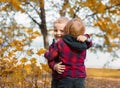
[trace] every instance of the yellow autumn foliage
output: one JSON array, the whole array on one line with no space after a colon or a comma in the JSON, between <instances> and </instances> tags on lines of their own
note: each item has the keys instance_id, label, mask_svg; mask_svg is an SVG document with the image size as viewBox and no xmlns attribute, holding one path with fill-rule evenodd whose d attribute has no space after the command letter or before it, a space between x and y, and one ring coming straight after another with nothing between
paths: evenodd
<instances>
[{"instance_id":1,"label":"yellow autumn foliage","mask_svg":"<svg viewBox=\"0 0 120 88\"><path fill-rule=\"evenodd\" d=\"M9 48L7 47L3 47L1 48L3 52L4 51L5 51Z\"/></svg>"},{"instance_id":2,"label":"yellow autumn foliage","mask_svg":"<svg viewBox=\"0 0 120 88\"><path fill-rule=\"evenodd\" d=\"M4 43L3 42L2 38L1 40L0 38L0 44Z\"/></svg>"},{"instance_id":3,"label":"yellow autumn foliage","mask_svg":"<svg viewBox=\"0 0 120 88\"><path fill-rule=\"evenodd\" d=\"M31 64L27 64L26 63L25 68L28 74L31 74L32 71Z\"/></svg>"},{"instance_id":4,"label":"yellow autumn foliage","mask_svg":"<svg viewBox=\"0 0 120 88\"><path fill-rule=\"evenodd\" d=\"M32 49L29 48L30 44L31 41L42 34L38 31L34 31L33 29L23 27L24 31L22 31L22 28L15 26L18 24L15 24L7 28L9 29L5 31L1 29L0 32L2 35L2 39L0 36L0 43L1 47L0 54L0 86L4 84L4 88L12 88L16 87L23 88L49 88L50 78L46 76L50 73L50 70L47 64L40 63L40 66L36 65L37 61L36 58L31 58L29 61L26 57L25 58L26 54L29 56L35 54ZM103 31L106 35L104 39L105 39L105 44L111 46L109 49L108 47L108 52L111 52L113 47L119 46L120 45L116 45L115 42L111 42L108 40L113 39L118 37L120 36L117 36L120 32L119 22L116 23L114 19L111 20L112 17L116 18L115 16L119 16L120 15L120 11L119 8L113 9L118 6L120 2L120 0L109 0L108 6L107 6L101 2L103 0L79 0L74 2L76 2L74 6L73 2L71 6L70 2L72 1L68 0L68 3L64 4L63 4L61 12L68 12L68 16L69 14L72 18L78 5L80 8L81 9L85 7L85 9L88 8L91 10L92 14L93 15L89 14L87 15L91 15L91 18L94 18L96 22L95 21L95 26L99 26L101 31ZM24 12L25 10L27 14L27 9L23 9L25 6L27 0L0 0L2 6L0 9L0 11L8 11L8 8L11 12L11 10L15 11L13 10ZM44 0L30 0L27 4L27 6L30 5L29 2L36 3L36 5L40 4L40 8L38 6L36 10L38 9L43 9L45 2ZM41 55L46 51L44 48L42 48L38 50L36 54L40 56ZM25 55L24 57L20 59L21 64L18 60L22 55ZM38 17L42 14L40 11L37 13L40 13ZM27 46L28 47L26 51L25 46ZM79 10L78 13L76 14L81 14ZM30 62L28 61L32 62L30 64L26 64ZM14 37L18 36L18 38L17 39ZM5 4L2 2L6 2ZM113 14L115 14L115 15L114 17ZM64 0L65 3L66 0ZM8 14L10 13L8 12L7 12ZM6 45L3 44L7 43L6 44ZM20 51L20 55L19 53Z\"/></svg>"},{"instance_id":5,"label":"yellow autumn foliage","mask_svg":"<svg viewBox=\"0 0 120 88\"><path fill-rule=\"evenodd\" d=\"M10 51L12 52L9 52L8 56L9 58L15 56L15 52L14 51Z\"/></svg>"},{"instance_id":6,"label":"yellow autumn foliage","mask_svg":"<svg viewBox=\"0 0 120 88\"><path fill-rule=\"evenodd\" d=\"M119 4L120 2L120 0L110 0L110 3L113 4Z\"/></svg>"},{"instance_id":7,"label":"yellow autumn foliage","mask_svg":"<svg viewBox=\"0 0 120 88\"><path fill-rule=\"evenodd\" d=\"M31 50L28 50L26 51L27 55L31 55Z\"/></svg>"},{"instance_id":8,"label":"yellow autumn foliage","mask_svg":"<svg viewBox=\"0 0 120 88\"><path fill-rule=\"evenodd\" d=\"M96 12L100 13L104 13L106 8L105 4L104 6L101 2L99 3L97 3L96 6Z\"/></svg>"},{"instance_id":9,"label":"yellow autumn foliage","mask_svg":"<svg viewBox=\"0 0 120 88\"><path fill-rule=\"evenodd\" d=\"M33 29L30 29L26 28L28 29L23 29L28 33L33 33Z\"/></svg>"},{"instance_id":10,"label":"yellow autumn foliage","mask_svg":"<svg viewBox=\"0 0 120 88\"><path fill-rule=\"evenodd\" d=\"M25 58L21 58L20 61L22 63L24 63L28 61L28 59L24 57Z\"/></svg>"},{"instance_id":11,"label":"yellow autumn foliage","mask_svg":"<svg viewBox=\"0 0 120 88\"><path fill-rule=\"evenodd\" d=\"M50 72L52 71L50 70L48 65L46 64L40 63L40 64L45 71Z\"/></svg>"},{"instance_id":12,"label":"yellow autumn foliage","mask_svg":"<svg viewBox=\"0 0 120 88\"><path fill-rule=\"evenodd\" d=\"M32 64L36 64L37 63L36 58L31 58L30 61Z\"/></svg>"},{"instance_id":13,"label":"yellow autumn foliage","mask_svg":"<svg viewBox=\"0 0 120 88\"><path fill-rule=\"evenodd\" d=\"M23 51L23 48L19 46L16 46L17 51Z\"/></svg>"},{"instance_id":14,"label":"yellow autumn foliage","mask_svg":"<svg viewBox=\"0 0 120 88\"><path fill-rule=\"evenodd\" d=\"M50 88L50 84L46 78L50 74L46 71L49 70L50 70L47 66L43 66L45 67L45 71L44 68L39 64L38 66L36 58L26 58L29 56L35 54L34 50L30 48L30 44L32 41L34 39L39 36L41 36L41 33L38 31L32 31L34 30L29 28L18 26L14 21L12 25L12 20L9 21L11 22L9 27L7 27L3 25L3 30L0 30L0 35L1 33L0 40L1 49L0 52L0 88L2 84L4 88L15 88L13 87L22 88L43 88L46 86L46 88ZM10 10L16 11L20 11L24 12L24 10L22 8L21 4L24 4L21 2L25 2L27 0L0 0L0 3L3 4L3 5L0 10L1 11L8 11L8 15ZM45 51L45 49L42 48L36 53L40 55L43 54ZM43 6L43 1L41 1L41 6ZM5 2L5 6L4 4L3 2ZM51 79L49 78L48 78L49 80ZM10 23L5 23L8 24ZM47 65L46 63L45 65ZM37 1L39 0L36 0Z\"/></svg>"},{"instance_id":15,"label":"yellow autumn foliage","mask_svg":"<svg viewBox=\"0 0 120 88\"><path fill-rule=\"evenodd\" d=\"M30 40L32 40L36 38L38 36L32 35L34 36L30 36L29 39Z\"/></svg>"},{"instance_id":16,"label":"yellow autumn foliage","mask_svg":"<svg viewBox=\"0 0 120 88\"><path fill-rule=\"evenodd\" d=\"M42 34L38 31L36 31L32 33L35 34L39 36Z\"/></svg>"},{"instance_id":17,"label":"yellow autumn foliage","mask_svg":"<svg viewBox=\"0 0 120 88\"><path fill-rule=\"evenodd\" d=\"M39 50L38 50L37 54L40 55L46 52L46 49L42 48Z\"/></svg>"}]
</instances>

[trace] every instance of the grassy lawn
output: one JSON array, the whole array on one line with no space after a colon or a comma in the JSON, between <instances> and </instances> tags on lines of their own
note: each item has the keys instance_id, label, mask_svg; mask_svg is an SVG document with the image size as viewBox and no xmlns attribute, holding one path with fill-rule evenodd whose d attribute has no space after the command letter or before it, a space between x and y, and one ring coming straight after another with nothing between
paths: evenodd
<instances>
[{"instance_id":1,"label":"grassy lawn","mask_svg":"<svg viewBox=\"0 0 120 88\"><path fill-rule=\"evenodd\" d=\"M112 78L116 78L120 79L120 69L105 69L91 68L87 68L87 73L88 77L99 77Z\"/></svg>"},{"instance_id":2,"label":"grassy lawn","mask_svg":"<svg viewBox=\"0 0 120 88\"><path fill-rule=\"evenodd\" d=\"M87 77L85 81L85 88L120 88L120 69L104 69L92 68L88 68L86 69L87 71ZM50 75L49 77L51 77ZM50 88L49 86L48 88Z\"/></svg>"},{"instance_id":3,"label":"grassy lawn","mask_svg":"<svg viewBox=\"0 0 120 88\"><path fill-rule=\"evenodd\" d=\"M120 69L100 69L96 68L98 69L92 68L87 68L87 77L85 83L85 88L120 88Z\"/></svg>"}]
</instances>

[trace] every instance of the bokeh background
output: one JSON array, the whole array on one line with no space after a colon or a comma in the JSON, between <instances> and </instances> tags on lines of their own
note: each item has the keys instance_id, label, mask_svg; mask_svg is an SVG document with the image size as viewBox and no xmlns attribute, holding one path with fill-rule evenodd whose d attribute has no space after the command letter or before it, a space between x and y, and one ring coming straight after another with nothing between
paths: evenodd
<instances>
[{"instance_id":1,"label":"bokeh background","mask_svg":"<svg viewBox=\"0 0 120 88\"><path fill-rule=\"evenodd\" d=\"M119 82L120 82L120 44L120 0L0 0L0 88L50 88L51 72L47 64L47 62L43 55L48 48L52 41L53 37L53 22L58 18L62 16L68 17L70 19L77 17L80 17L84 23L86 27L86 33L90 34L93 42L93 46L87 51L87 57L85 61L86 68L88 76L85 84L87 88L119 88L120 86Z\"/></svg>"}]
</instances>

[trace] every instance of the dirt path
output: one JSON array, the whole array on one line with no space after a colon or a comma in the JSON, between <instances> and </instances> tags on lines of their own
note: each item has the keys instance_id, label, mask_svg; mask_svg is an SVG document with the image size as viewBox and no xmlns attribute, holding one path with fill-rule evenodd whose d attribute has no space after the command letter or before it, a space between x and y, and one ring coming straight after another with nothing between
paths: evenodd
<instances>
[{"instance_id":1,"label":"dirt path","mask_svg":"<svg viewBox=\"0 0 120 88\"><path fill-rule=\"evenodd\" d=\"M109 78L95 77L88 77L86 80L85 84L86 88L120 88L120 79L114 78Z\"/></svg>"}]
</instances>

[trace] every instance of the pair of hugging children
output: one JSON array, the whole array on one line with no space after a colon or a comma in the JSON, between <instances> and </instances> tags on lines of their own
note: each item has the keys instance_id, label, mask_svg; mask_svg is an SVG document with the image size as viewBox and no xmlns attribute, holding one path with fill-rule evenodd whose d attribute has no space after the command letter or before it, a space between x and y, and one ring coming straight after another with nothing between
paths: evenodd
<instances>
[{"instance_id":1,"label":"pair of hugging children","mask_svg":"<svg viewBox=\"0 0 120 88\"><path fill-rule=\"evenodd\" d=\"M85 26L80 18L75 18L71 20L66 19L68 18L62 17L60 18L54 22L54 34L55 38L52 44L50 45L48 50L44 55L48 62L49 67L52 69L52 83L51 88L85 88L84 82L86 77L86 70L84 62L86 57L86 50L92 46L92 42L88 34L84 34L85 32Z\"/></svg>"}]
</instances>

